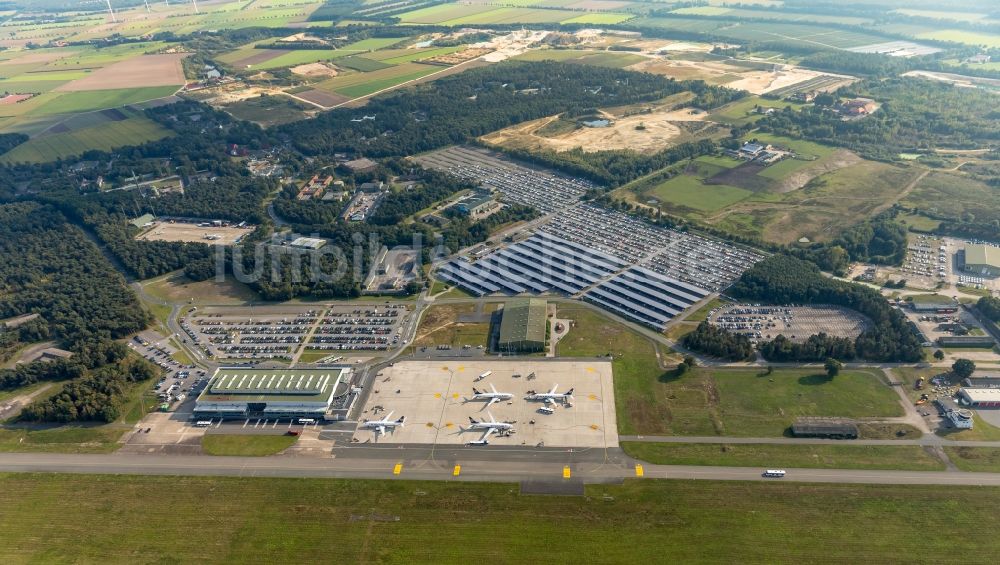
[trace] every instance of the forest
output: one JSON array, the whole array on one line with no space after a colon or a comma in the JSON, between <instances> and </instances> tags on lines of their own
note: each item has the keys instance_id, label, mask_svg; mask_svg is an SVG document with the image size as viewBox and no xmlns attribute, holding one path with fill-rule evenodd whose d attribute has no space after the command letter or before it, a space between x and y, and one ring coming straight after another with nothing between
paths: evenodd
<instances>
[{"instance_id":1,"label":"forest","mask_svg":"<svg viewBox=\"0 0 1000 565\"><path fill-rule=\"evenodd\" d=\"M889 305L879 292L865 286L836 280L827 277L813 264L784 254L776 254L760 262L744 273L728 291L735 297L747 300L781 304L822 304L843 306L863 314L872 320L874 326L857 337L854 344L856 357L870 361L891 362L916 362L924 358L920 340L911 328L903 314Z\"/></svg>"},{"instance_id":2,"label":"forest","mask_svg":"<svg viewBox=\"0 0 1000 565\"><path fill-rule=\"evenodd\" d=\"M338 109L322 114L315 119L291 123L276 129L274 134L287 136L296 149L306 155L340 152L362 153L370 157L405 156L461 142L514 124L567 111L656 100L689 89L692 85L655 75L614 69L543 61L539 62L505 62L442 78L432 83L374 98L365 107L365 113L377 115L376 120L350 121L358 115L355 109ZM698 84L705 97L709 91L718 103L740 97L741 92Z\"/></svg>"},{"instance_id":3,"label":"forest","mask_svg":"<svg viewBox=\"0 0 1000 565\"><path fill-rule=\"evenodd\" d=\"M689 349L707 355L729 361L744 361L754 358L754 348L746 336L730 332L713 325L706 321L702 321L695 330L685 335L682 340L682 344Z\"/></svg>"},{"instance_id":4,"label":"forest","mask_svg":"<svg viewBox=\"0 0 1000 565\"><path fill-rule=\"evenodd\" d=\"M845 147L867 157L878 160L896 160L901 152L930 152L937 148L972 149L995 145L1000 138L1000 115L995 111L996 96L986 89L956 88L943 83L912 78L891 78L883 80L866 80L838 90L837 95L845 98L866 97L881 103L881 107L871 115L859 119L845 120L821 104L796 110L789 108L774 113L757 123L763 131Z\"/></svg>"}]
</instances>

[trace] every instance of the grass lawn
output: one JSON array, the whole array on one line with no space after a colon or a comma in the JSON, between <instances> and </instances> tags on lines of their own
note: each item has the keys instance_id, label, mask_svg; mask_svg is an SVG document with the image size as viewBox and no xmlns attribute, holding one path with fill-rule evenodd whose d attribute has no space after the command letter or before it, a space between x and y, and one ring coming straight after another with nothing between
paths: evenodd
<instances>
[{"instance_id":1,"label":"grass lawn","mask_svg":"<svg viewBox=\"0 0 1000 565\"><path fill-rule=\"evenodd\" d=\"M949 446L944 448L945 452L954 465L963 471L978 472L1000 472L1000 448L972 447L953 447Z\"/></svg>"},{"instance_id":2,"label":"grass lawn","mask_svg":"<svg viewBox=\"0 0 1000 565\"><path fill-rule=\"evenodd\" d=\"M920 181L911 193L903 199L902 204L907 207L926 211L956 220L960 219L967 213L972 213L980 223L1000 219L1000 200L996 196L997 190L978 180L944 172L932 172Z\"/></svg>"},{"instance_id":3,"label":"grass lawn","mask_svg":"<svg viewBox=\"0 0 1000 565\"><path fill-rule=\"evenodd\" d=\"M801 104L796 104L788 101L763 99L758 96L749 96L712 111L709 115L710 119L717 122L736 125L741 125L757 121L766 116L754 111L756 106L763 106L769 108L781 108L789 107L800 108Z\"/></svg>"},{"instance_id":4,"label":"grass lawn","mask_svg":"<svg viewBox=\"0 0 1000 565\"><path fill-rule=\"evenodd\" d=\"M214 562L246 561L248 556L259 562L325 562L333 555L345 563L468 563L477 559L514 563L536 561L540 546L558 562L586 556L590 563L850 563L953 562L961 556L988 555L1000 549L996 536L967 534L1000 529L1000 489L965 486L853 485L737 482L630 480L621 485L588 485L584 496L524 496L515 484L313 479L10 474L0 476L0 529L0 552L12 562ZM503 544L483 544L483 532L506 532ZM211 527L190 527L208 520Z\"/></svg>"},{"instance_id":5,"label":"grass lawn","mask_svg":"<svg viewBox=\"0 0 1000 565\"><path fill-rule=\"evenodd\" d=\"M680 174L655 186L646 193L647 196L652 196L667 204L673 204L703 212L713 212L719 210L743 200L752 195L751 191L745 189L727 185L703 183L703 179L686 174Z\"/></svg>"},{"instance_id":6,"label":"grass lawn","mask_svg":"<svg viewBox=\"0 0 1000 565\"><path fill-rule=\"evenodd\" d=\"M314 363L324 358L334 356L334 357L338 356L338 352L334 350L312 350L306 349L300 356L299 363Z\"/></svg>"},{"instance_id":7,"label":"grass lawn","mask_svg":"<svg viewBox=\"0 0 1000 565\"><path fill-rule=\"evenodd\" d=\"M0 452L49 452L72 453L111 453L119 447L118 441L128 428L113 426L104 426L82 427L69 425L43 430L28 430L8 428L0 429Z\"/></svg>"},{"instance_id":8,"label":"grass lawn","mask_svg":"<svg viewBox=\"0 0 1000 565\"><path fill-rule=\"evenodd\" d=\"M71 158L89 150L109 150L128 145L139 145L146 142L158 140L171 135L171 131L146 118L130 118L122 121L106 122L102 124L65 133L51 134L33 138L0 156L0 163L12 164L20 162L37 163L53 161L60 158Z\"/></svg>"},{"instance_id":9,"label":"grass lawn","mask_svg":"<svg viewBox=\"0 0 1000 565\"><path fill-rule=\"evenodd\" d=\"M729 302L722 298L716 297L697 310L688 315L684 320L688 322L700 322L707 319L710 311L717 308L727 305Z\"/></svg>"},{"instance_id":10,"label":"grass lawn","mask_svg":"<svg viewBox=\"0 0 1000 565\"><path fill-rule=\"evenodd\" d=\"M974 429L968 430L942 429L938 431L938 435L957 441L1000 441L1000 429L991 425L984 420L977 414L975 414L973 420Z\"/></svg>"},{"instance_id":11,"label":"grass lawn","mask_svg":"<svg viewBox=\"0 0 1000 565\"><path fill-rule=\"evenodd\" d=\"M475 347L488 345L490 322L460 322L459 318L463 315L473 315L475 307L471 305L433 305L429 307L423 316L412 346L419 347L432 347L438 345L450 345L454 348L461 348L465 345Z\"/></svg>"},{"instance_id":12,"label":"grass lawn","mask_svg":"<svg viewBox=\"0 0 1000 565\"><path fill-rule=\"evenodd\" d=\"M264 456L276 454L295 444L299 437L286 435L243 435L205 434L202 440L202 449L207 455L228 456Z\"/></svg>"},{"instance_id":13,"label":"grass lawn","mask_svg":"<svg viewBox=\"0 0 1000 565\"><path fill-rule=\"evenodd\" d=\"M922 215L906 214L900 214L896 219L906 225L910 230L915 231L928 233L933 232L940 227L941 221L926 217Z\"/></svg>"},{"instance_id":14,"label":"grass lawn","mask_svg":"<svg viewBox=\"0 0 1000 565\"><path fill-rule=\"evenodd\" d=\"M830 380L821 370L811 369L776 370L770 376L759 376L757 370L703 370L709 373L715 388L706 391L709 401L717 402L719 415L724 426L724 435L758 437L781 436L797 416L835 416L855 418L872 417L892 417L904 415L898 396L883 382L884 376L862 371L845 371Z\"/></svg>"},{"instance_id":15,"label":"grass lawn","mask_svg":"<svg viewBox=\"0 0 1000 565\"><path fill-rule=\"evenodd\" d=\"M872 446L843 444L831 445L719 444L685 444L633 442L623 442L622 447L629 455L655 464L720 466L758 466L768 468L817 468L909 470L945 470L945 464L919 446Z\"/></svg>"},{"instance_id":16,"label":"grass lawn","mask_svg":"<svg viewBox=\"0 0 1000 565\"><path fill-rule=\"evenodd\" d=\"M212 280L195 282L178 273L173 273L143 282L143 289L150 295L168 302L177 303L244 304L260 300L258 296L254 291L244 284L237 281L232 277L228 277L225 282L219 283Z\"/></svg>"},{"instance_id":17,"label":"grass lawn","mask_svg":"<svg viewBox=\"0 0 1000 565\"><path fill-rule=\"evenodd\" d=\"M108 90L101 90L59 93L58 98L43 105L36 110L36 114L67 114L119 107L165 97L172 95L178 90L178 86L159 86L155 87L125 88Z\"/></svg>"}]
</instances>

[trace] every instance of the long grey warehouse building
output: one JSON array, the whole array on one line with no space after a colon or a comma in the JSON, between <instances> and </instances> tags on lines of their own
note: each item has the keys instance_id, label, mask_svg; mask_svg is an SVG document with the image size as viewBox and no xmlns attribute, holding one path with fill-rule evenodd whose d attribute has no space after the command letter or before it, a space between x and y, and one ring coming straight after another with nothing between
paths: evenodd
<instances>
[{"instance_id":1,"label":"long grey warehouse building","mask_svg":"<svg viewBox=\"0 0 1000 565\"><path fill-rule=\"evenodd\" d=\"M316 369L271 369L231 367L217 369L208 385L198 398L193 413L196 418L299 418L322 419L329 410L340 384L348 382L351 369L347 367L340 367Z\"/></svg>"}]
</instances>

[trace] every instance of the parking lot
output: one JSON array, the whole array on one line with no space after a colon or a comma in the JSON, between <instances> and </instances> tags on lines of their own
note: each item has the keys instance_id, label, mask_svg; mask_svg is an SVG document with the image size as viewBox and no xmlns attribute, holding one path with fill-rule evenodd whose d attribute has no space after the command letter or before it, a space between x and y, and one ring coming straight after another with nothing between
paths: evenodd
<instances>
[{"instance_id":1,"label":"parking lot","mask_svg":"<svg viewBox=\"0 0 1000 565\"><path fill-rule=\"evenodd\" d=\"M179 321L187 335L186 339L200 347L212 358L230 360L297 360L303 352L374 351L386 351L399 345L402 324L408 319L409 311L404 305L344 305L289 307L209 307L193 311Z\"/></svg>"},{"instance_id":2,"label":"parking lot","mask_svg":"<svg viewBox=\"0 0 1000 565\"><path fill-rule=\"evenodd\" d=\"M456 176L476 181L484 188L499 192L505 201L534 207L543 213L550 213L567 207L578 202L581 196L587 191L599 187L589 181L514 162L495 152L479 148L456 146L413 158L423 166L448 172Z\"/></svg>"},{"instance_id":3,"label":"parking lot","mask_svg":"<svg viewBox=\"0 0 1000 565\"><path fill-rule=\"evenodd\" d=\"M854 311L834 306L779 306L742 304L728 306L716 309L710 313L709 320L712 324L726 329L733 333L747 336L753 342L773 339L780 334L792 341L803 342L811 336L822 332L832 337L855 338L872 326L870 320Z\"/></svg>"},{"instance_id":4,"label":"parking lot","mask_svg":"<svg viewBox=\"0 0 1000 565\"><path fill-rule=\"evenodd\" d=\"M497 421L514 423L514 433L508 436L493 434L489 439L490 446L499 445L515 446L614 447L618 445L613 392L611 363L606 361L528 360L523 359L507 361L464 359L432 361L404 361L387 368L376 376L359 420L383 419L392 411L392 419L405 418L405 425L376 439L374 431L359 428L353 439L353 443L426 444L462 445L481 438L483 431L463 431L470 417L481 420L493 415ZM539 412L544 402L524 400L530 391L547 392L557 385L560 393L574 388L571 406L551 403L553 414ZM465 401L474 394L472 388L490 391L490 385L514 396L508 401L498 401L487 409L485 401Z\"/></svg>"}]
</instances>

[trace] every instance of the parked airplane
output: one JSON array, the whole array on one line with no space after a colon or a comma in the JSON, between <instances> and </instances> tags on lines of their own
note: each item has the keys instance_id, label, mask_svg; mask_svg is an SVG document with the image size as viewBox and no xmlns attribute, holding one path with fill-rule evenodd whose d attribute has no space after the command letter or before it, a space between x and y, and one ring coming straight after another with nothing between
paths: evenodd
<instances>
[{"instance_id":1,"label":"parked airplane","mask_svg":"<svg viewBox=\"0 0 1000 565\"><path fill-rule=\"evenodd\" d=\"M498 392L492 384L490 384L491 392L480 391L474 387L472 388L474 395L470 398L466 398L465 402L476 401L480 401L484 400L488 401L487 405L483 408L487 408L496 402L510 400L513 398L513 394Z\"/></svg>"},{"instance_id":2,"label":"parked airplane","mask_svg":"<svg viewBox=\"0 0 1000 565\"><path fill-rule=\"evenodd\" d=\"M484 420L478 421L469 416L470 426L461 429L461 431L470 431L483 430L484 432L479 440L468 441L467 445L482 445L484 446L489 444L488 439L490 435L497 432L506 433L512 433L514 428L513 424L505 422L497 422L491 413L487 412L490 419L489 421Z\"/></svg>"},{"instance_id":3,"label":"parked airplane","mask_svg":"<svg viewBox=\"0 0 1000 565\"><path fill-rule=\"evenodd\" d=\"M375 420L368 420L362 423L361 427L364 429L374 430L377 438L382 435L385 435L387 430L392 431L397 427L404 427L405 416L401 417L397 420L390 420L393 413L391 410L383 419Z\"/></svg>"},{"instance_id":4,"label":"parked airplane","mask_svg":"<svg viewBox=\"0 0 1000 565\"><path fill-rule=\"evenodd\" d=\"M558 384L555 384L549 392L545 393L538 393L534 391L528 391L527 400L534 401L543 401L547 404L559 402L567 403L573 401L573 387L564 393L557 393Z\"/></svg>"}]
</instances>

